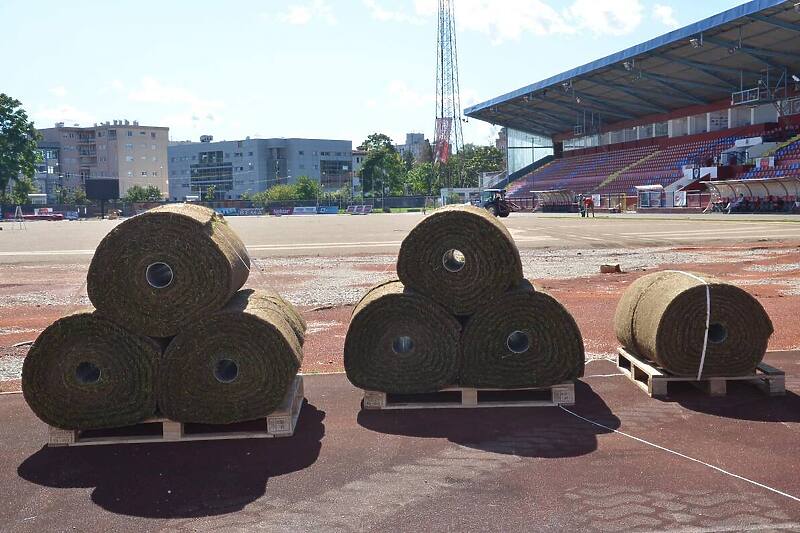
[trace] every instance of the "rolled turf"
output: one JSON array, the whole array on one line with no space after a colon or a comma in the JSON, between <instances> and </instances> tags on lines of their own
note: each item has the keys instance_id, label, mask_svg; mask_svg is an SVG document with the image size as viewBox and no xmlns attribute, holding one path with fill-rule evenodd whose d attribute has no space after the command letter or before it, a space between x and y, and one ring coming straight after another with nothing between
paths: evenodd
<instances>
[{"instance_id":1,"label":"rolled turf","mask_svg":"<svg viewBox=\"0 0 800 533\"><path fill-rule=\"evenodd\" d=\"M87 290L90 299L99 312L132 331L153 337L169 337L177 334L182 327L195 322L222 308L235 292L243 286L249 274L250 260L244 245L223 219L211 209L191 204L172 204L156 208L127 220L116 227L102 240L93 257L87 277Z\"/></svg>"},{"instance_id":2,"label":"rolled turf","mask_svg":"<svg viewBox=\"0 0 800 533\"><path fill-rule=\"evenodd\" d=\"M510 234L503 224L485 210L476 207L458 205L437 209L415 226L402 242L397 264L398 277L405 286L434 300L455 315L470 315L522 281L522 266L519 252Z\"/></svg>"},{"instance_id":3,"label":"rolled turf","mask_svg":"<svg viewBox=\"0 0 800 533\"><path fill-rule=\"evenodd\" d=\"M706 280L710 293L710 316L707 348L701 377L720 377L752 374L766 352L768 341L773 331L773 326L766 312L755 298L740 288L703 274L690 274L673 271L664 271L643 276L630 285L619 302L614 319L617 338L625 348L656 363L676 376L697 376L701 360L705 335L707 309Z\"/></svg>"},{"instance_id":4,"label":"rolled turf","mask_svg":"<svg viewBox=\"0 0 800 533\"><path fill-rule=\"evenodd\" d=\"M460 386L509 389L516 388L545 387L575 379L583 375L585 354L581 333L571 314L551 296L535 289L529 282L525 282L478 310L467 322L461 339Z\"/></svg>"},{"instance_id":5,"label":"rolled turf","mask_svg":"<svg viewBox=\"0 0 800 533\"><path fill-rule=\"evenodd\" d=\"M164 416L176 421L190 423L225 424L266 417L280 405L302 362L302 348L299 340L286 319L286 311L278 308L269 297L261 297L257 291L244 290L237 292L223 309L183 329L170 343L163 356L159 374L158 389L159 407Z\"/></svg>"},{"instance_id":6,"label":"rolled turf","mask_svg":"<svg viewBox=\"0 0 800 533\"><path fill-rule=\"evenodd\" d=\"M52 426L70 430L120 427L135 424L156 415L155 377L160 350L158 344L150 339L130 332L90 312L82 312L59 319L41 333L32 346L23 363L22 388L27 403L39 418Z\"/></svg>"},{"instance_id":7,"label":"rolled turf","mask_svg":"<svg viewBox=\"0 0 800 533\"><path fill-rule=\"evenodd\" d=\"M433 392L455 383L457 376L458 339L460 334L460 323L443 308L430 299L405 288L399 281L392 281L373 287L354 308L345 342L344 353L344 365L349 381L361 389L403 394Z\"/></svg>"}]
</instances>

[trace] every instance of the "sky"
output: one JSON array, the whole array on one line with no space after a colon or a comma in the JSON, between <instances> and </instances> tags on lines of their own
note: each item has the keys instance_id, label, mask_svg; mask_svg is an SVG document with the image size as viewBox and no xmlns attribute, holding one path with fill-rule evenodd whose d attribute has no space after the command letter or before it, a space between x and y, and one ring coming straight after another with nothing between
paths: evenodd
<instances>
[{"instance_id":1,"label":"sky","mask_svg":"<svg viewBox=\"0 0 800 533\"><path fill-rule=\"evenodd\" d=\"M432 138L435 118L436 25L437 0L244 0L221 2L171 0L124 2L81 0L3 0L0 5L1 46L0 90L20 100L38 127L51 127L56 121L85 125L117 119L137 120L144 125L169 126L171 140L196 140L205 133L226 141L251 137L298 137L344 139L358 145L372 132L382 132L402 144L406 132L422 132ZM743 3L727 0L455 0L462 109L628 47ZM466 142L492 144L498 128L471 119L463 127Z\"/></svg>"}]
</instances>

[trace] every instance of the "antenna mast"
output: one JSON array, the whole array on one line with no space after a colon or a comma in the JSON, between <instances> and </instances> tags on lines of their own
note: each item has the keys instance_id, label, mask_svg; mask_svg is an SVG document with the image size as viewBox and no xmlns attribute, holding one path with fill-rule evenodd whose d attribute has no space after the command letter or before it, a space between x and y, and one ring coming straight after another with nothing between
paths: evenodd
<instances>
[{"instance_id":1,"label":"antenna mast","mask_svg":"<svg viewBox=\"0 0 800 533\"><path fill-rule=\"evenodd\" d=\"M434 162L442 164L447 162L451 154L459 151L463 146L463 137L461 121L461 108L459 86L455 19L453 7L453 0L438 0L437 70L436 77L436 121L434 151ZM445 186L452 187L451 177L447 176ZM458 171L459 181L461 181L460 171Z\"/></svg>"}]
</instances>

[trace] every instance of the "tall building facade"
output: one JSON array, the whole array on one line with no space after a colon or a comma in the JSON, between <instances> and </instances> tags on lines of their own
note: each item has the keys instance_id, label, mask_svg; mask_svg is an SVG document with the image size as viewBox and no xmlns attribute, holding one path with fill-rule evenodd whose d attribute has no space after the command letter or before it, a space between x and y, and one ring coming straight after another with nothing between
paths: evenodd
<instances>
[{"instance_id":1,"label":"tall building facade","mask_svg":"<svg viewBox=\"0 0 800 533\"><path fill-rule=\"evenodd\" d=\"M170 198L177 201L185 200L187 196L204 196L212 185L216 199L236 199L262 191L274 185L294 183L299 176L307 176L319 182L326 192L332 192L350 184L352 169L352 142L341 140L307 139L290 138L252 139L214 142L210 136L203 136L200 142L173 142L168 146Z\"/></svg>"},{"instance_id":2,"label":"tall building facade","mask_svg":"<svg viewBox=\"0 0 800 533\"><path fill-rule=\"evenodd\" d=\"M410 152L414 157L415 160L419 161L428 142L425 138L423 133L407 133L406 135L405 144L401 144L395 145L395 148L401 156L405 156L405 152Z\"/></svg>"},{"instance_id":3,"label":"tall building facade","mask_svg":"<svg viewBox=\"0 0 800 533\"><path fill-rule=\"evenodd\" d=\"M58 171L50 181L57 181L59 187L78 188L83 186L86 179L98 177L119 178L121 196L133 185L157 186L164 196L169 192L167 150L169 129L165 127L143 126L136 121L116 120L89 127L67 126L58 122L55 127L38 130L41 135L40 150L53 152L57 151Z\"/></svg>"}]
</instances>

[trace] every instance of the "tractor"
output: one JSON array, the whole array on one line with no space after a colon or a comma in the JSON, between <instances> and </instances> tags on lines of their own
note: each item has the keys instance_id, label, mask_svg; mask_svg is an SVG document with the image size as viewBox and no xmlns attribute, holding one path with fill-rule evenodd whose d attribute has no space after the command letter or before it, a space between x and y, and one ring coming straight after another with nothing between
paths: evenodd
<instances>
[{"instance_id":1,"label":"tractor","mask_svg":"<svg viewBox=\"0 0 800 533\"><path fill-rule=\"evenodd\" d=\"M482 207L495 216L504 217L508 217L510 213L522 209L515 203L506 199L506 189L483 189L481 196Z\"/></svg>"}]
</instances>

